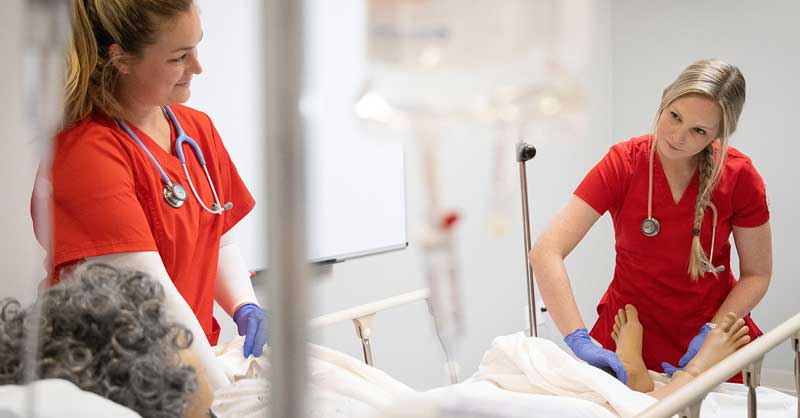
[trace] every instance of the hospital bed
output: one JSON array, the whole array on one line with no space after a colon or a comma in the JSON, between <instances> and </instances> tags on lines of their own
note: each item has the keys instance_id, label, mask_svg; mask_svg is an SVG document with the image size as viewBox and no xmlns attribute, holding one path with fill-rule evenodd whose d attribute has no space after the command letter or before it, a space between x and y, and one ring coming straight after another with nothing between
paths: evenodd
<instances>
[{"instance_id":1,"label":"hospital bed","mask_svg":"<svg viewBox=\"0 0 800 418\"><path fill-rule=\"evenodd\" d=\"M744 416L751 404L754 412L756 395L762 400L762 416L792 418L796 416L797 398L766 388L758 388L758 369L745 370L748 386L723 382L743 366L763 356L763 352L795 334L800 315L773 330L715 367L681 390L660 402L644 394L632 391L608 374L577 360L548 340L528 337L520 333L496 338L484 356L478 371L466 381L423 392L416 391L372 366L371 320L383 310L429 299L428 288L414 291L314 318L308 324L312 330L344 321L353 321L363 349L363 361L324 347L310 346L308 350L310 375L307 404L313 418L346 416L351 417L479 417L512 418L529 416L533 410L537 416L582 417L646 417L699 416L701 399L706 399L702 417ZM241 341L234 340L221 354L234 362L227 371L232 380L239 380L233 387L217 394L220 401L234 407L242 405L242 384L246 393L271 390L270 382L263 380L240 381L250 366L241 360ZM261 405L263 413L267 413L269 396L262 399L244 395L244 401ZM259 368L270 369L269 363L263 363ZM267 362L268 356L259 361ZM230 415L217 414L223 418Z\"/></svg>"}]
</instances>

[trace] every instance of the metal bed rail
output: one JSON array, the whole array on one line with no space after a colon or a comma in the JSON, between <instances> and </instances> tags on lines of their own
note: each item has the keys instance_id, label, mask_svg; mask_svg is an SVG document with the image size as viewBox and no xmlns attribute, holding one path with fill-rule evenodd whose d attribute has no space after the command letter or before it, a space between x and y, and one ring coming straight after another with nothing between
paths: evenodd
<instances>
[{"instance_id":1,"label":"metal bed rail","mask_svg":"<svg viewBox=\"0 0 800 418\"><path fill-rule=\"evenodd\" d=\"M361 340L365 363L371 366L373 365L370 337L372 333L371 324L372 320L378 312L421 300L427 300L431 297L429 288L418 289L418 290L398 295L377 301L353 307L317 317L309 321L308 326L311 329L318 329L341 321L352 320L356 328L357 335Z\"/></svg>"},{"instance_id":2,"label":"metal bed rail","mask_svg":"<svg viewBox=\"0 0 800 418\"><path fill-rule=\"evenodd\" d=\"M681 418L698 418L702 402L707 394L716 387L741 370L744 378L744 384L748 386L748 418L757 418L757 406L756 389L760 384L761 367L765 353L771 350L786 340L791 340L795 356L794 376L798 398L798 414L800 418L800 312L794 316L736 352L718 364L698 376L685 386L653 405L641 413L637 418L660 418L671 417L678 413Z\"/></svg>"}]
</instances>

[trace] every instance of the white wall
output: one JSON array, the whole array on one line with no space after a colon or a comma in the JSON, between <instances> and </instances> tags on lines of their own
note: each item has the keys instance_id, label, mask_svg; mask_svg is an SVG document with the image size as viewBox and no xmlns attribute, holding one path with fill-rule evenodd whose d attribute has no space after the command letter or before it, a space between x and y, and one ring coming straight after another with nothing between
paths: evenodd
<instances>
[{"instance_id":1,"label":"white wall","mask_svg":"<svg viewBox=\"0 0 800 418\"><path fill-rule=\"evenodd\" d=\"M796 191L795 157L800 149L800 145L795 138L796 123L800 115L797 99L800 95L797 70L800 66L797 44L800 34L797 19L800 14L800 3L790 0L767 2L733 2L721 0L703 1L642 2L631 0L614 1L613 15L613 132L615 140L622 140L647 131L650 127L663 90L686 65L697 59L716 57L738 65L747 80L747 101L731 144L750 156L766 183L771 214L774 262L773 279L768 293L753 313L754 320L765 332L799 311L796 255L796 238L800 228L796 222L797 206L800 200ZM766 356L764 383L791 387L792 357L787 344Z\"/></svg>"}]
</instances>

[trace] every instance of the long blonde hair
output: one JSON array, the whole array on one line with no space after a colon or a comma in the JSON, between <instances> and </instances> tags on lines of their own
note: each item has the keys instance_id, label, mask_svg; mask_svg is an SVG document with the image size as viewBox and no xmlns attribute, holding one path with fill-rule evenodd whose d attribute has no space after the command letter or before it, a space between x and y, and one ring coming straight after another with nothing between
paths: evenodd
<instances>
[{"instance_id":1,"label":"long blonde hair","mask_svg":"<svg viewBox=\"0 0 800 418\"><path fill-rule=\"evenodd\" d=\"M109 47L116 43L128 54L139 56L145 46L154 43L162 20L173 17L190 10L193 4L193 0L72 0L72 39L67 48L67 73L65 90L64 123L65 127L84 118L97 109L117 118L122 115L122 107L115 95L116 82L119 75L109 54Z\"/></svg>"},{"instance_id":2,"label":"long blonde hair","mask_svg":"<svg viewBox=\"0 0 800 418\"><path fill-rule=\"evenodd\" d=\"M699 188L695 207L693 223L693 233L688 272L691 278L696 280L708 270L716 275L716 271L710 262L702 246L699 233L701 229L706 209L709 205L712 193L718 182L725 163L729 139L736 129L745 100L746 83L742 74L737 67L717 59L708 59L694 62L681 72L674 82L664 89L660 106L656 118L656 124L663 110L678 98L691 94L698 94L717 102L721 108L722 116L718 139L721 144L715 153L713 142L701 151L699 157Z\"/></svg>"}]
</instances>

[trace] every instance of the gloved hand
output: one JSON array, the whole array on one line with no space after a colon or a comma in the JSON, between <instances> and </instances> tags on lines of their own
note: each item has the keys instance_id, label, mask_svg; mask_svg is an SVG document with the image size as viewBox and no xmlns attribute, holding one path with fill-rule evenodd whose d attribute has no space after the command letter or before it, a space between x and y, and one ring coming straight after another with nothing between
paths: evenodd
<instances>
[{"instance_id":1,"label":"gloved hand","mask_svg":"<svg viewBox=\"0 0 800 418\"><path fill-rule=\"evenodd\" d=\"M564 340L577 357L596 367L607 370L612 370L616 376L623 384L627 384L627 373L619 358L615 353L596 344L592 341L586 328L580 328L565 337Z\"/></svg>"},{"instance_id":2,"label":"gloved hand","mask_svg":"<svg viewBox=\"0 0 800 418\"><path fill-rule=\"evenodd\" d=\"M245 335L245 339L243 349L243 354L246 359L251 354L257 357L261 356L264 344L268 342L268 329L269 319L265 311L257 305L252 303L248 303L239 307L233 315L233 319L237 326L239 335Z\"/></svg>"},{"instance_id":3,"label":"gloved hand","mask_svg":"<svg viewBox=\"0 0 800 418\"><path fill-rule=\"evenodd\" d=\"M690 341L687 351L679 360L677 367L667 362L662 362L661 364L666 374L671 376L678 370L682 370L697 353L702 345L707 335L712 329L708 324L704 324L697 335Z\"/></svg>"}]
</instances>

